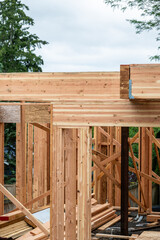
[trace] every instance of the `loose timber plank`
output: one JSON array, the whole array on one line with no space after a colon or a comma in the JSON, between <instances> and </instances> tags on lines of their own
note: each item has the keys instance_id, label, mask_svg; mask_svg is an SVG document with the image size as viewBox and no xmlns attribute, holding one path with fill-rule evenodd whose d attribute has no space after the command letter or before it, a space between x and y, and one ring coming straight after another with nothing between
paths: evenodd
<instances>
[{"instance_id":1,"label":"loose timber plank","mask_svg":"<svg viewBox=\"0 0 160 240\"><path fill-rule=\"evenodd\" d=\"M14 205L18 207L30 220L44 232L47 237L49 235L49 231L45 228L43 224L41 223L28 211L16 198L4 187L2 186L4 185L0 184L0 191L9 199L11 200L9 201L12 201Z\"/></svg>"},{"instance_id":2,"label":"loose timber plank","mask_svg":"<svg viewBox=\"0 0 160 240\"><path fill-rule=\"evenodd\" d=\"M92 147L92 129L90 128L80 128L82 129L78 129L78 224L78 228L77 232L78 236L78 240L85 239L91 240L91 159L92 155L91 151Z\"/></svg>"},{"instance_id":3,"label":"loose timber plank","mask_svg":"<svg viewBox=\"0 0 160 240\"><path fill-rule=\"evenodd\" d=\"M4 123L0 123L0 182L3 186L4 184ZM4 214L4 197L2 193L0 193L0 215Z\"/></svg>"}]
</instances>

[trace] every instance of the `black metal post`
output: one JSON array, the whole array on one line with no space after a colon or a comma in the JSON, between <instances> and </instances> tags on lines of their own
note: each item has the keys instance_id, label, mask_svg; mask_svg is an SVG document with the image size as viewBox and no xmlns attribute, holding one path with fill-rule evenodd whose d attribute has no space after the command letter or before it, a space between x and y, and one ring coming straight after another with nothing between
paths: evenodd
<instances>
[{"instance_id":1,"label":"black metal post","mask_svg":"<svg viewBox=\"0 0 160 240\"><path fill-rule=\"evenodd\" d=\"M129 128L127 127L122 127L121 140L121 234L124 235L128 235L128 169L129 151L128 141L129 133Z\"/></svg>"}]
</instances>

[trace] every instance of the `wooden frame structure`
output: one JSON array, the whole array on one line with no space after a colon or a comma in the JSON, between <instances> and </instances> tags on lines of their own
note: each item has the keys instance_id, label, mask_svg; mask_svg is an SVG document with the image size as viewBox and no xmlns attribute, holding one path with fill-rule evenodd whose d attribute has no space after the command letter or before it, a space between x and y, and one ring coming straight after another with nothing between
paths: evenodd
<instances>
[{"instance_id":1,"label":"wooden frame structure","mask_svg":"<svg viewBox=\"0 0 160 240\"><path fill-rule=\"evenodd\" d=\"M17 163L17 198L24 204L32 199L33 195L37 197L50 189L51 199L51 239L58 240L73 239L91 239L91 190L92 188L98 201L103 202L107 199L114 205L120 205L116 197L121 187L121 160L121 148L124 144L121 140L121 127L140 126L138 134L129 140L130 155L133 161L134 167L128 169L136 173L139 186L139 200L129 193L129 197L139 205L139 211L152 211L151 194L151 186L152 182L160 183L159 176L152 172L151 161L152 142L154 144L159 165L159 158L158 149L160 145L159 141L155 138L152 127L159 127L160 107L158 96L160 92L160 64L156 65L129 65L121 66L121 72L83 73L20 73L0 74L0 98L1 102L0 109L0 165L0 182L3 186L3 146L4 122L17 122ZM33 183L32 173L33 161L33 133L35 145L34 152L37 156L34 168L34 190L30 188ZM140 152L138 160L133 154L132 144L138 140ZM131 76L133 85L132 94L138 98L133 101L128 98L129 81ZM41 147L45 145L45 155L39 156ZM39 205L47 204L49 198L40 202ZM102 192L107 187L108 194L101 196ZM94 125L94 136L93 142L91 129ZM47 169L42 172L37 168L37 164L41 164L39 169ZM3 207L0 203L0 212L3 213ZM94 176L93 182L91 187L91 176ZM126 205L124 219L128 210ZM39 183L38 176L43 176ZM136 90L145 88L144 92ZM90 166L93 160L95 166ZM124 191L126 197L129 192ZM26 145L27 147L27 160L26 157ZM39 206L36 202L35 208ZM20 101L19 104L13 101ZM50 170L50 180L48 177ZM107 177L102 178L103 174Z\"/></svg>"}]
</instances>

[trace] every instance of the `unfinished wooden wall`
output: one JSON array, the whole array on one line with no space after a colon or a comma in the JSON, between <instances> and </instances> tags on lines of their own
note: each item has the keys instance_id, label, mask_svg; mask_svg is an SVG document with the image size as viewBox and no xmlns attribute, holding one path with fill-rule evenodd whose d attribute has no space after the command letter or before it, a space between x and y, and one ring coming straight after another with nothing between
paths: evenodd
<instances>
[{"instance_id":1,"label":"unfinished wooden wall","mask_svg":"<svg viewBox=\"0 0 160 240\"><path fill-rule=\"evenodd\" d=\"M36 198L45 193L50 189L49 183L50 179L49 173L50 171L49 167L50 167L49 161L50 161L49 147L50 142L49 141L49 132L45 131L45 130L31 124L24 123L24 128L22 131L22 123L16 125L16 155L16 195L17 199L24 203L28 202L35 198ZM38 201L29 207L32 209L36 209L47 204L48 202L47 198ZM47 124L41 125L42 126L47 129ZM22 133L24 136L22 141Z\"/></svg>"},{"instance_id":2,"label":"unfinished wooden wall","mask_svg":"<svg viewBox=\"0 0 160 240\"><path fill-rule=\"evenodd\" d=\"M53 153L53 157L51 167L51 182L52 186L51 193L51 239L58 240L62 240L66 239L71 240L91 239L91 158L91 142L92 144L91 128L86 128L78 129L78 136L75 129L64 129L57 127L53 127L52 133L53 135L52 149ZM78 175L76 178L76 143L78 140L78 161L77 163ZM77 200L77 209L76 206L76 198Z\"/></svg>"}]
</instances>

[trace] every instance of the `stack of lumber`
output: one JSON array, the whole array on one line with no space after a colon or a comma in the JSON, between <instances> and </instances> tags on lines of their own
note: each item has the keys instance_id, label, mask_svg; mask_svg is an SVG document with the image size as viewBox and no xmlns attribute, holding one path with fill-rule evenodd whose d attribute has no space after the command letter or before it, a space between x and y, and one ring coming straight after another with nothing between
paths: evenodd
<instances>
[{"instance_id":1,"label":"stack of lumber","mask_svg":"<svg viewBox=\"0 0 160 240\"><path fill-rule=\"evenodd\" d=\"M10 238L15 239L23 235L29 231L32 230L32 226L31 228L24 220L20 220L22 221L19 221L15 223L9 225L2 228L0 228L0 238Z\"/></svg>"},{"instance_id":2,"label":"stack of lumber","mask_svg":"<svg viewBox=\"0 0 160 240\"><path fill-rule=\"evenodd\" d=\"M91 224L92 230L93 230L104 224L108 222L118 216L114 213L117 212L113 209L114 208L109 205L111 204L106 203L104 204L100 204L92 205L91 212Z\"/></svg>"},{"instance_id":3,"label":"stack of lumber","mask_svg":"<svg viewBox=\"0 0 160 240\"><path fill-rule=\"evenodd\" d=\"M106 223L117 217L118 216L114 213L117 212L111 207L109 203L101 204L97 204L96 200L93 200L92 198L91 216L91 222L92 230L93 230ZM24 239L26 240L32 238L32 240L37 240L41 239L46 238L45 234L38 228L34 228L36 229L33 229L29 232L23 236L18 239L18 240L22 240ZM43 225L49 230L50 228L50 222L47 222Z\"/></svg>"},{"instance_id":4,"label":"stack of lumber","mask_svg":"<svg viewBox=\"0 0 160 240\"><path fill-rule=\"evenodd\" d=\"M152 231L146 231L142 233L142 235L141 233L137 239L138 240L160 240L160 232Z\"/></svg>"},{"instance_id":5,"label":"stack of lumber","mask_svg":"<svg viewBox=\"0 0 160 240\"><path fill-rule=\"evenodd\" d=\"M151 215L147 215L147 220L146 218L147 222L155 222L160 221L160 215L154 214L156 215L153 214Z\"/></svg>"}]
</instances>

